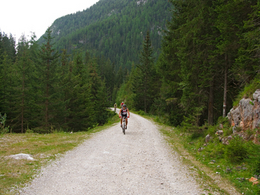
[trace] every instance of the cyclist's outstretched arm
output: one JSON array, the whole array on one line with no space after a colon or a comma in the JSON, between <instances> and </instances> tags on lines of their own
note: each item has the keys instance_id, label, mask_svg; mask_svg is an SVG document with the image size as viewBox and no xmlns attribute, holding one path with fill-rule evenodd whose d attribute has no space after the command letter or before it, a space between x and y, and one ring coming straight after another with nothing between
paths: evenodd
<instances>
[{"instance_id":1,"label":"cyclist's outstretched arm","mask_svg":"<svg viewBox=\"0 0 260 195\"><path fill-rule=\"evenodd\" d=\"M129 118L130 118L130 113L128 107L127 110Z\"/></svg>"},{"instance_id":2,"label":"cyclist's outstretched arm","mask_svg":"<svg viewBox=\"0 0 260 195\"><path fill-rule=\"evenodd\" d=\"M119 118L121 115L121 108L119 112Z\"/></svg>"}]
</instances>

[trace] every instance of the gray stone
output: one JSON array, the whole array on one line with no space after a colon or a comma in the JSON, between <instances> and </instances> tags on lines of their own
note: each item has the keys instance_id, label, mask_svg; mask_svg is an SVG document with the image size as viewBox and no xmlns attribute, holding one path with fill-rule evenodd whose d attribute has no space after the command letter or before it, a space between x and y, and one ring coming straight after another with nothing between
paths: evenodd
<instances>
[{"instance_id":1,"label":"gray stone","mask_svg":"<svg viewBox=\"0 0 260 195\"><path fill-rule=\"evenodd\" d=\"M231 140L232 138L231 134L230 136L227 137L228 140Z\"/></svg>"},{"instance_id":2,"label":"gray stone","mask_svg":"<svg viewBox=\"0 0 260 195\"><path fill-rule=\"evenodd\" d=\"M30 154L26 154L20 153L21 154L11 155L8 157L13 158L17 160L23 159L30 160L34 160L34 159Z\"/></svg>"},{"instance_id":3,"label":"gray stone","mask_svg":"<svg viewBox=\"0 0 260 195\"><path fill-rule=\"evenodd\" d=\"M238 107L234 109L233 108L230 110L230 114L233 122L234 122L234 126L238 126L240 124L241 116L240 111L240 107Z\"/></svg>"},{"instance_id":4,"label":"gray stone","mask_svg":"<svg viewBox=\"0 0 260 195\"><path fill-rule=\"evenodd\" d=\"M233 134L234 134L238 131L236 131L236 126L233 126L232 129Z\"/></svg>"},{"instance_id":5,"label":"gray stone","mask_svg":"<svg viewBox=\"0 0 260 195\"><path fill-rule=\"evenodd\" d=\"M260 89L258 89L254 92L253 97L253 99L258 101L259 103L260 101Z\"/></svg>"},{"instance_id":6,"label":"gray stone","mask_svg":"<svg viewBox=\"0 0 260 195\"><path fill-rule=\"evenodd\" d=\"M222 144L227 145L229 144L228 139L229 138L226 137L222 138L221 142L222 140Z\"/></svg>"},{"instance_id":7,"label":"gray stone","mask_svg":"<svg viewBox=\"0 0 260 195\"><path fill-rule=\"evenodd\" d=\"M240 100L239 104L240 112L243 123L243 128L246 129L252 128L253 114L253 110L254 106L250 103L251 101L251 99L247 99L243 98L244 99Z\"/></svg>"},{"instance_id":8,"label":"gray stone","mask_svg":"<svg viewBox=\"0 0 260 195\"><path fill-rule=\"evenodd\" d=\"M205 137L205 142L208 143L209 142L211 138L209 134Z\"/></svg>"},{"instance_id":9,"label":"gray stone","mask_svg":"<svg viewBox=\"0 0 260 195\"><path fill-rule=\"evenodd\" d=\"M223 135L224 131L223 133L223 130L218 130L216 133L216 135Z\"/></svg>"},{"instance_id":10,"label":"gray stone","mask_svg":"<svg viewBox=\"0 0 260 195\"><path fill-rule=\"evenodd\" d=\"M259 128L260 126L260 102L255 101L253 115L253 122L252 129Z\"/></svg>"}]
</instances>

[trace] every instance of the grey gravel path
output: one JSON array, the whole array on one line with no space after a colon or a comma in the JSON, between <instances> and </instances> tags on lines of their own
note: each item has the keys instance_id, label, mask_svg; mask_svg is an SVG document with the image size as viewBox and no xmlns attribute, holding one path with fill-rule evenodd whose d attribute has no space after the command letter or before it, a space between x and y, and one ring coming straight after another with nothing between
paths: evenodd
<instances>
[{"instance_id":1,"label":"grey gravel path","mask_svg":"<svg viewBox=\"0 0 260 195\"><path fill-rule=\"evenodd\" d=\"M118 124L93 136L91 139L87 140L81 145L73 150L68 152L61 158L50 165L43 169L39 177L35 178L29 186L22 189L22 194L31 195L81 195L85 194L96 195L123 195L142 194L146 195L163 194L167 194L171 195L178 194L183 195L187 194L190 195L203 194L203 192L196 183L194 178L190 177L188 171L178 158L178 155L172 154L168 146L153 123L135 114L131 114L130 122L125 136L122 132Z\"/></svg>"}]
</instances>

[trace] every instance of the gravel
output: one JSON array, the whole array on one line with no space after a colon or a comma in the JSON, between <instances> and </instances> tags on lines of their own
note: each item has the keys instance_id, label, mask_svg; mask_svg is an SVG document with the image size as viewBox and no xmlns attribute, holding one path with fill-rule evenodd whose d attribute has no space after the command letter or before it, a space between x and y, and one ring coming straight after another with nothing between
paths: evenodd
<instances>
[{"instance_id":1,"label":"gravel","mask_svg":"<svg viewBox=\"0 0 260 195\"><path fill-rule=\"evenodd\" d=\"M42 169L41 173L26 187L21 190L21 194L32 195L55 195L72 195L93 194L97 195L106 194L145 194L149 195L158 194L178 194L182 195L191 194L193 195L205 193L198 185L193 177L189 175L188 168L182 164L177 154L171 152L170 148L164 140L157 128L153 123L135 114L131 114L130 122L125 136L123 134L119 124L94 135L91 139L86 140L83 144L73 150L68 152L58 160L53 162L48 166Z\"/></svg>"}]
</instances>

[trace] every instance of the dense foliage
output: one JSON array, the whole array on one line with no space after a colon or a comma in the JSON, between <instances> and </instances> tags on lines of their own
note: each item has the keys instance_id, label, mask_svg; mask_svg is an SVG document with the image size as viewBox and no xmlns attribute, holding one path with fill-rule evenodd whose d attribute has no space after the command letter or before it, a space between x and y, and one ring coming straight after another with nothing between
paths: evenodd
<instances>
[{"instance_id":1,"label":"dense foliage","mask_svg":"<svg viewBox=\"0 0 260 195\"><path fill-rule=\"evenodd\" d=\"M247 84L258 77L259 69L259 27L259 16L260 4L258 0L250 1L228 1L224 0L212 1L207 0L193 1L171 0L173 7L171 21L168 23L162 43L162 52L156 64L157 74L161 77L148 85L156 89L159 82L160 90L154 90L153 97L154 98L147 112L152 112L164 117L167 122L174 125L200 125L207 122L211 125L221 116L225 117L228 111L233 105L234 98L243 88ZM145 104L141 107L135 103L141 98L134 99L144 90L139 86L139 92L132 86L140 85L145 83L144 79L131 79L131 75L141 75L139 66L130 74L130 79L123 87L130 86L132 90L128 96L121 93L119 99L124 99L132 105L129 105L137 110L146 108ZM142 63L142 57L140 57L140 63Z\"/></svg>"},{"instance_id":2,"label":"dense foliage","mask_svg":"<svg viewBox=\"0 0 260 195\"><path fill-rule=\"evenodd\" d=\"M109 112L105 110L112 99L112 94L108 95L106 87L113 90L116 83L112 82L104 82L109 76L115 74L112 65L109 60L93 58L87 52L84 56L82 53L76 53L72 59L65 50L60 54L54 47L53 39L50 28L48 29L42 45L40 46L33 35L29 42L23 35L19 41L15 49L15 43L12 37L1 33L0 46L1 51L0 62L0 95L0 110L3 115L8 117L4 124L13 132L26 132L26 130L31 129L36 132L43 133L50 132L56 129L61 129L64 131L83 131L98 125L104 124L109 116Z\"/></svg>"},{"instance_id":3,"label":"dense foliage","mask_svg":"<svg viewBox=\"0 0 260 195\"><path fill-rule=\"evenodd\" d=\"M162 33L162 29L165 29L166 20L170 20L169 2L165 0L150 0L146 1L128 0L100 0L98 3L82 12L79 12L62 17L56 20L51 27L53 32L54 40L57 44L57 49L59 50L66 49L69 54L72 54L75 49L82 51L88 50L89 52L98 56L103 56L110 59L115 66L116 70L118 70L120 66L131 68L133 62L138 62L138 53L141 49L141 43L146 34L147 30L151 31L151 37L153 41L155 55L157 58L160 52ZM39 40L42 42L43 38Z\"/></svg>"}]
</instances>

